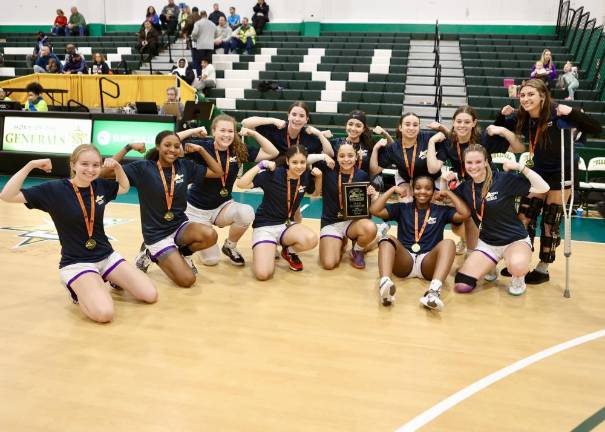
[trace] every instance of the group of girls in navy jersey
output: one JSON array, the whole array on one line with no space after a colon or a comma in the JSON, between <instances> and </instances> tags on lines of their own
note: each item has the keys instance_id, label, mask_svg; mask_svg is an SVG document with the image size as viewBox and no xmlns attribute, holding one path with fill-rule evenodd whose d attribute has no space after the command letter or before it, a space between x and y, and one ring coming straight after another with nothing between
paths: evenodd
<instances>
[{"instance_id":1,"label":"group of girls in navy jersey","mask_svg":"<svg viewBox=\"0 0 605 432\"><path fill-rule=\"evenodd\" d=\"M252 224L252 273L259 282L273 277L276 259L281 256L293 272L304 270L299 254L319 246L319 263L324 270L334 270L345 258L356 269L366 269L366 253L378 244L378 295L383 306L393 305L396 289L393 277L425 279L430 282L419 303L436 311L444 308L441 292L456 255L456 243L443 237L445 226L450 223L469 251L454 279L456 293L471 293L481 278L495 280L494 268L502 258L507 266L501 272L512 277L508 290L511 295L524 294L527 284L548 280L547 265L554 260L561 214L560 131L571 126L587 133L600 132L600 125L578 110L552 103L543 81L529 80L521 88L519 110L506 106L493 124L480 133L474 109L462 106L454 113L451 131L436 122L429 125L432 131L421 131L419 117L412 113L402 114L394 139L379 126L372 131L381 137L375 144L364 112L352 111L345 126L346 137L329 140L331 133L309 125L309 110L304 102L296 102L289 108L287 121L261 117L244 118L240 132L234 119L222 114L213 120L210 138L203 127L183 132L161 132L145 159L120 166L119 162L130 150L144 151L144 144L131 144L104 162L94 146L79 146L71 156L71 179L55 180L22 190L23 181L34 168L51 171L50 160L33 160L13 176L0 194L0 199L49 212L56 225L62 247L60 269L62 281L87 316L100 323L112 320L113 304L103 282L108 281L147 303L155 302L158 293L144 273L153 262L178 286L189 287L195 283L197 270L192 257L197 256L204 265L217 265L221 252L236 266L246 265L238 241ZM112 250L102 225L105 204L130 188L134 184L139 195L143 244L133 267ZM375 217L398 224L396 237L379 228L370 217L350 219L346 216L344 190L349 183L365 184L370 203L369 210ZM320 235L302 221L301 200L312 189L323 196ZM524 150L521 136L529 141L529 163L505 162L500 172L491 167L491 154ZM257 210L233 199L233 185L241 189L260 188L264 193ZM536 217L542 213L539 265L530 273ZM396 167L396 185L383 192L382 170ZM214 227L228 227L228 233L220 249ZM244 144L243 137L253 137L260 147L254 148ZM257 162L237 179L243 162ZM518 212L514 201L522 196Z\"/></svg>"}]
</instances>

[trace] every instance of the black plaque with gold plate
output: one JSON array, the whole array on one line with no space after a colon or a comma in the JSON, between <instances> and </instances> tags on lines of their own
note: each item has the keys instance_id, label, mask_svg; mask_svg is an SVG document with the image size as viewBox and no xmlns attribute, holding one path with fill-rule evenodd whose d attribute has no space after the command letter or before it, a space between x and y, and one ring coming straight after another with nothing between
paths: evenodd
<instances>
[{"instance_id":1,"label":"black plaque with gold plate","mask_svg":"<svg viewBox=\"0 0 605 432\"><path fill-rule=\"evenodd\" d=\"M369 182L351 182L353 183L344 184L344 218L349 220L367 218L370 216L369 207L369 201L368 190Z\"/></svg>"}]
</instances>

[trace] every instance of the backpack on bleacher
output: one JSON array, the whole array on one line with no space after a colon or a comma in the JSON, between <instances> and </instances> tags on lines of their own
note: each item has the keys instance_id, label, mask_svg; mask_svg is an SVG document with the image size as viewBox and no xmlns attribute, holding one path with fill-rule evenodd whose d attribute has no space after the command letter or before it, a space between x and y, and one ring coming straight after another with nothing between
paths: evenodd
<instances>
[{"instance_id":1,"label":"backpack on bleacher","mask_svg":"<svg viewBox=\"0 0 605 432\"><path fill-rule=\"evenodd\" d=\"M283 89L279 84L278 82L266 80L263 80L259 82L257 86L257 90L263 93L273 90L274 91L278 91Z\"/></svg>"}]
</instances>

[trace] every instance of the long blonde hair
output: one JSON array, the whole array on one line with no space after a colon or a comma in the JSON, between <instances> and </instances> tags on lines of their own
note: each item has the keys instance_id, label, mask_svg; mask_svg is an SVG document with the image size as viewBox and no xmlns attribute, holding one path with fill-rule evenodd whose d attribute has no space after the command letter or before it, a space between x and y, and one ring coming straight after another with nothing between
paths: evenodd
<instances>
[{"instance_id":1,"label":"long blonde hair","mask_svg":"<svg viewBox=\"0 0 605 432\"><path fill-rule=\"evenodd\" d=\"M79 160L80 155L85 152L90 151L94 152L98 155L100 160L102 161L102 157L99 150L95 146L91 144L81 144L76 147L71 154L69 159L70 177L73 178L75 174L75 170L71 167Z\"/></svg>"},{"instance_id":2,"label":"long blonde hair","mask_svg":"<svg viewBox=\"0 0 605 432\"><path fill-rule=\"evenodd\" d=\"M493 173L491 167L489 163L489 156L484 146L480 144L470 144L464 152L463 157L463 164L466 160L467 154L473 152L477 152L482 154L486 163L485 170L486 168L486 176L483 185L481 193L482 198L486 197L492 185L493 179Z\"/></svg>"}]
</instances>

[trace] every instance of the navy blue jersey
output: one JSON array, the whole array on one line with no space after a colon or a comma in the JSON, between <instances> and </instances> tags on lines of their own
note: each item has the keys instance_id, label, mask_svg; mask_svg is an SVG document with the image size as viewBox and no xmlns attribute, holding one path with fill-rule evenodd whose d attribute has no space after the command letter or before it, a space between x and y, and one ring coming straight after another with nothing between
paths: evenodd
<instances>
[{"instance_id":1,"label":"navy blue jersey","mask_svg":"<svg viewBox=\"0 0 605 432\"><path fill-rule=\"evenodd\" d=\"M353 146L358 156L358 160L356 166L360 169L368 173L370 172L369 167L370 159L372 152L373 148L366 149L362 149L359 143L354 143ZM340 138L334 138L330 140L330 143L334 152L334 159L336 159L339 147L342 143L346 142L346 138L342 137Z\"/></svg>"},{"instance_id":2,"label":"navy blue jersey","mask_svg":"<svg viewBox=\"0 0 605 432\"><path fill-rule=\"evenodd\" d=\"M437 144L437 149L443 148L446 156L446 160L450 162L452 171L457 173L459 179L470 179L465 169L463 177L461 169L462 165L458 153L457 147L449 138ZM490 136L484 130L481 135L480 144L484 146L489 156L489 163L492 164L491 155L494 153L505 153L508 149L510 145L506 139L498 135ZM463 157L464 151L468 148L469 144L468 142L459 145L460 149L460 156Z\"/></svg>"},{"instance_id":3,"label":"navy blue jersey","mask_svg":"<svg viewBox=\"0 0 605 432\"><path fill-rule=\"evenodd\" d=\"M82 262L88 263L102 261L114 251L104 231L103 221L105 205L116 197L120 185L114 180L109 180L98 178L91 183L95 197L95 217L92 237L96 242L96 247L90 250L85 247L85 243L89 238L83 213L72 185L69 179L52 180L33 187L21 190L27 202L26 206L31 209L38 209L49 213L55 225L61 245L61 253L60 268L69 265ZM79 188L85 208L89 217L91 216L90 201L90 187Z\"/></svg>"},{"instance_id":4,"label":"navy blue jersey","mask_svg":"<svg viewBox=\"0 0 605 432\"><path fill-rule=\"evenodd\" d=\"M253 224L253 228L277 225L285 223L288 218L287 197L287 169L284 167L279 167L272 171L267 170L261 172L255 176L253 183L254 187L260 187L264 193L262 201L256 211L256 215ZM305 171L300 178L298 194L296 190L297 180L290 179L290 197L291 211L290 218L292 219L304 196L307 187L310 181L312 181L309 171Z\"/></svg>"},{"instance_id":5,"label":"navy blue jersey","mask_svg":"<svg viewBox=\"0 0 605 432\"><path fill-rule=\"evenodd\" d=\"M227 163L227 151L219 151L220 163L224 171L227 172L227 164L229 169L225 184L228 193L224 198L219 193L223 189L222 178L206 178L203 183L196 182L189 188L188 197L188 202L197 208L205 210L212 210L217 208L224 203L232 199L232 192L233 186L237 178L239 167L237 155L229 151L229 162ZM211 139L198 142L212 157L216 157L214 145L214 141ZM187 154L187 157L206 167L205 161L198 152Z\"/></svg>"},{"instance_id":6,"label":"navy blue jersey","mask_svg":"<svg viewBox=\"0 0 605 432\"><path fill-rule=\"evenodd\" d=\"M338 187L339 167L338 162L333 170L328 167L325 162L322 161L314 165L323 172L322 185L322 204L321 227L343 221L336 216L340 209ZM351 182L369 182L369 176L365 171L355 168ZM349 182L351 176L347 174L341 175L343 186ZM343 206L344 204L344 186L341 190L343 195Z\"/></svg>"},{"instance_id":7,"label":"navy blue jersey","mask_svg":"<svg viewBox=\"0 0 605 432\"><path fill-rule=\"evenodd\" d=\"M286 126L281 129L272 124L259 126L255 130L266 138L277 148L280 156L285 154L289 147L287 136L287 132L288 122L286 122ZM290 145L300 144L300 145L304 146L309 154L322 153L322 145L320 139L314 135L310 135L306 132L306 128L303 128L298 137L294 139L290 139Z\"/></svg>"},{"instance_id":8,"label":"navy blue jersey","mask_svg":"<svg viewBox=\"0 0 605 432\"><path fill-rule=\"evenodd\" d=\"M389 215L387 220L391 221L396 221L398 225L398 232L397 236L399 241L409 252L422 254L430 252L443 238L444 229L447 224L452 222L452 219L456 212L455 208L449 206L434 204L430 204L430 212L426 227L421 237L418 242L421 248L419 252L413 252L411 248L416 241L415 236L415 214L414 210L416 206L415 202L403 203L387 204L385 207ZM420 235L426 214L427 209L419 209L418 214L418 232Z\"/></svg>"},{"instance_id":9,"label":"navy blue jersey","mask_svg":"<svg viewBox=\"0 0 605 432\"><path fill-rule=\"evenodd\" d=\"M174 162L175 172L175 183L173 200L171 210L175 218L168 222L163 218L167 210L167 206L164 187L155 161L147 160L136 161L125 165L124 170L131 184L137 188L140 205L140 211L143 235L145 243L149 245L158 242L173 233L187 219L185 212L187 201L187 188L190 183L203 182L207 168L188 159L178 159ZM162 168L169 191L171 182L171 168Z\"/></svg>"},{"instance_id":10,"label":"navy blue jersey","mask_svg":"<svg viewBox=\"0 0 605 432\"><path fill-rule=\"evenodd\" d=\"M459 185L454 192L464 200L471 209L472 217L476 224L481 226L479 238L488 244L495 246L503 246L515 241L523 239L529 235L523 224L519 221L515 207L515 197L520 196L525 196L529 193L530 183L523 175L507 172L494 172L492 185L486 198L482 222L478 219L477 212L481 212L481 191L483 183L475 184L475 204L473 204L472 181L466 181Z\"/></svg>"},{"instance_id":11,"label":"navy blue jersey","mask_svg":"<svg viewBox=\"0 0 605 432\"><path fill-rule=\"evenodd\" d=\"M411 182L411 178L406 167L403 151L402 143L398 140L381 148L378 157L378 163L381 168L390 168L394 163L400 175L406 182ZM434 132L421 131L417 137L416 156L413 173L413 177L428 176L437 179L441 174L440 170L434 174L430 174L428 170L427 163L428 141L434 134ZM409 169L411 170L414 147L406 148ZM437 152L437 159L444 161L446 160L446 154L443 148L439 146L436 150Z\"/></svg>"}]
</instances>

